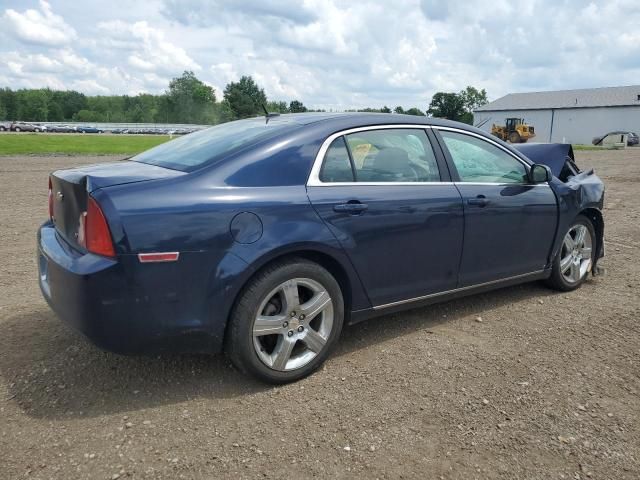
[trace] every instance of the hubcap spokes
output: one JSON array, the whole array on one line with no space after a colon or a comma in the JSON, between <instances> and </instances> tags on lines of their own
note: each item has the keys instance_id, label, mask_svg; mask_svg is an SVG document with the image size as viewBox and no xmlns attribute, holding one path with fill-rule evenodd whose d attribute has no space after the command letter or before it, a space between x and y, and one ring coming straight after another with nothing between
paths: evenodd
<instances>
[{"instance_id":1,"label":"hubcap spokes","mask_svg":"<svg viewBox=\"0 0 640 480\"><path fill-rule=\"evenodd\" d=\"M285 281L269 293L260 306L253 325L253 341L255 350L261 361L274 370L286 371L300 368L306 365L322 351L330 335L333 325L333 303L329 294L321 284L308 278L299 278Z\"/></svg>"},{"instance_id":2,"label":"hubcap spokes","mask_svg":"<svg viewBox=\"0 0 640 480\"><path fill-rule=\"evenodd\" d=\"M590 232L586 226L582 225L574 225L565 236L562 247L560 265L560 270L565 280L571 283L576 283L581 280L588 271L591 265L592 249L592 240Z\"/></svg>"}]
</instances>

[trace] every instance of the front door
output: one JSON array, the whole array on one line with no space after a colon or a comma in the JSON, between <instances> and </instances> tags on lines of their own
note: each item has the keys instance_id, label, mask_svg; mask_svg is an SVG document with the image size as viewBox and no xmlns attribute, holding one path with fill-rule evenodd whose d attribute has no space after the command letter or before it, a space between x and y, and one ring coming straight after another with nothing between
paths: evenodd
<instances>
[{"instance_id":1,"label":"front door","mask_svg":"<svg viewBox=\"0 0 640 480\"><path fill-rule=\"evenodd\" d=\"M328 149L317 179L310 179L308 193L311 203L342 245L358 273L373 305L378 306L455 288L462 249L463 225L463 209L460 194L452 182L442 182L439 165L424 128L383 128L356 132L335 138Z\"/></svg>"},{"instance_id":2,"label":"front door","mask_svg":"<svg viewBox=\"0 0 640 480\"><path fill-rule=\"evenodd\" d=\"M494 144L480 137L460 132L441 129L439 133L453 168L459 177L456 185L462 195L465 215L464 244L459 276L459 287L484 283L543 270L548 261L557 225L557 199L548 184L531 184L528 180L527 167L523 161Z\"/></svg>"}]
</instances>

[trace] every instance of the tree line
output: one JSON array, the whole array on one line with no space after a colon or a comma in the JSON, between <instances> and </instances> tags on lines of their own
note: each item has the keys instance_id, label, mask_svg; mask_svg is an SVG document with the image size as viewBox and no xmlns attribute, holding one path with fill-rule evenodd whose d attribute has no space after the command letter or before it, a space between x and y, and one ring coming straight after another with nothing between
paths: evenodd
<instances>
[{"instance_id":1,"label":"tree line","mask_svg":"<svg viewBox=\"0 0 640 480\"><path fill-rule=\"evenodd\" d=\"M265 106L269 112L296 113L311 111L300 100L282 101L269 101L263 89L249 76L243 76L236 82L228 83L223 92L223 98L218 99L213 88L201 81L190 71L185 71L182 75L171 80L166 91L162 94L114 95L89 96L77 91L58 91L47 88L13 90L9 88L0 88L0 119L39 122L43 121L62 122L66 121L130 123L173 123L214 124L263 114ZM362 108L354 111L407 114L423 116L428 115L472 123L472 110L487 102L486 90L478 90L471 86L463 91L459 93L437 92L425 113L414 106L407 109L402 107Z\"/></svg>"}]
</instances>

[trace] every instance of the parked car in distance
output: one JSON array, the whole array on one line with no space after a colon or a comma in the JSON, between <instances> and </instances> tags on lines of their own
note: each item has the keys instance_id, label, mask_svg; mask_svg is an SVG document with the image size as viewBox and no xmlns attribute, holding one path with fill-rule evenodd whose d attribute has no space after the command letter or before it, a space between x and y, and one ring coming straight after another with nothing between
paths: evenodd
<instances>
[{"instance_id":1,"label":"parked car in distance","mask_svg":"<svg viewBox=\"0 0 640 480\"><path fill-rule=\"evenodd\" d=\"M599 137L595 137L592 141L593 145L601 145L603 140L608 136L613 135L627 135L627 146L636 146L640 144L640 138L637 133L633 132L623 131L613 131Z\"/></svg>"},{"instance_id":2,"label":"parked car in distance","mask_svg":"<svg viewBox=\"0 0 640 480\"><path fill-rule=\"evenodd\" d=\"M103 133L103 130L98 128L94 126L78 126L76 130L77 132L82 133Z\"/></svg>"},{"instance_id":3,"label":"parked car in distance","mask_svg":"<svg viewBox=\"0 0 640 480\"><path fill-rule=\"evenodd\" d=\"M50 125L48 126L48 130L49 132L58 133L72 133L77 131L76 128L68 125Z\"/></svg>"},{"instance_id":4,"label":"parked car in distance","mask_svg":"<svg viewBox=\"0 0 640 480\"><path fill-rule=\"evenodd\" d=\"M10 131L21 132L21 131L28 132L42 132L47 130L46 126L38 125L25 122L13 122L10 126Z\"/></svg>"},{"instance_id":5,"label":"parked car in distance","mask_svg":"<svg viewBox=\"0 0 640 480\"><path fill-rule=\"evenodd\" d=\"M541 158L537 164L511 146L469 125L433 118L404 115L312 113L248 119L219 125L175 139L124 161L57 171L49 176L49 219L38 231L39 286L54 311L102 348L123 353L162 350L215 353L225 351L238 368L268 382L281 383L297 380L316 370L330 354L344 326L372 317L518 283L543 280L554 289L568 291L580 287L603 254L603 184L592 171L580 172L575 164L567 165L569 150L527 144L527 154Z\"/></svg>"},{"instance_id":6,"label":"parked car in distance","mask_svg":"<svg viewBox=\"0 0 640 480\"><path fill-rule=\"evenodd\" d=\"M11 127L11 122L0 122L0 131L9 131Z\"/></svg>"}]
</instances>

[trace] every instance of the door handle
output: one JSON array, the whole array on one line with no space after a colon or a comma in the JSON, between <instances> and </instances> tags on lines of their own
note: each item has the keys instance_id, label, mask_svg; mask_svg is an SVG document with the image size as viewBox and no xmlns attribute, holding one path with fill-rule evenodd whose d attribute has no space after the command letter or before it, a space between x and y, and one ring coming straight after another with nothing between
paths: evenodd
<instances>
[{"instance_id":1,"label":"door handle","mask_svg":"<svg viewBox=\"0 0 640 480\"><path fill-rule=\"evenodd\" d=\"M477 197L468 199L467 202L470 205L482 207L485 207L489 202L489 200L483 195L478 195Z\"/></svg>"},{"instance_id":2,"label":"door handle","mask_svg":"<svg viewBox=\"0 0 640 480\"><path fill-rule=\"evenodd\" d=\"M333 209L336 212L344 213L348 213L352 215L356 215L363 212L368 209L368 205L363 203L357 202L348 202L350 203L339 204L334 206Z\"/></svg>"}]
</instances>

